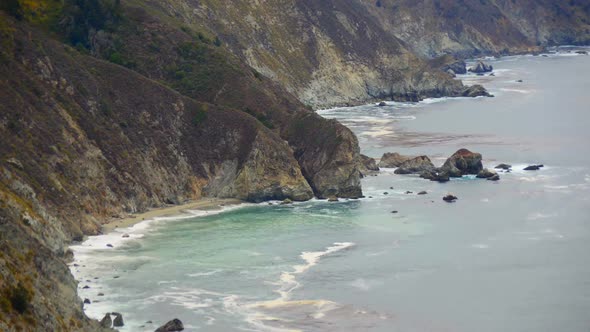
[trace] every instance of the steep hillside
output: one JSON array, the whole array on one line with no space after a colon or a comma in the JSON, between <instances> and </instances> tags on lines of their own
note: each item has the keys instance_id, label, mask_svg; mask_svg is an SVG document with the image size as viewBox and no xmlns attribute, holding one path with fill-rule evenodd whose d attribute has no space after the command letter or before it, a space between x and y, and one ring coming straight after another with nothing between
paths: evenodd
<instances>
[{"instance_id":1,"label":"steep hillside","mask_svg":"<svg viewBox=\"0 0 590 332\"><path fill-rule=\"evenodd\" d=\"M361 193L358 170L359 149L356 137L346 128L334 121L325 120L308 110L292 96L268 80L263 79L218 46L180 31L173 51L191 66L187 73L197 81L165 80L159 82L141 75L141 70L121 53L116 53L118 45L108 50L110 62L99 59L106 54L90 52L100 32L88 28L93 38L80 39L76 49L58 40L71 42L72 34L47 27L43 11L28 18L18 15L19 20L0 12L0 141L0 295L0 331L100 331L97 323L86 318L76 291L76 285L65 263L72 255L67 249L69 242L100 231L101 224L115 217L167 204L174 204L203 196L230 197L253 201L276 199L306 200L316 196L359 197ZM232 83L239 95L230 100L235 103L243 96L259 108L234 109L221 103L215 105L188 97L173 89L195 96L206 96L209 86L215 87L218 81ZM118 42L114 28L118 23L104 30L106 40ZM229 76L208 76L212 69ZM122 10L121 22L132 22ZM200 86L197 80L210 77ZM51 14L53 7L42 7Z\"/></svg>"},{"instance_id":2,"label":"steep hillside","mask_svg":"<svg viewBox=\"0 0 590 332\"><path fill-rule=\"evenodd\" d=\"M414 0L382 0L376 1L362 0L367 11L371 13L387 31L404 41L415 53L428 57L433 57L448 53L467 57L480 54L494 54L528 52L538 50L540 46L571 44L590 44L590 2L582 0L561 1L549 0Z\"/></svg>"},{"instance_id":3,"label":"steep hillside","mask_svg":"<svg viewBox=\"0 0 590 332\"><path fill-rule=\"evenodd\" d=\"M536 51L540 45L588 43L590 39L590 6L586 1L576 0L566 2L549 0L538 1L470 0L453 1L433 0L412 1L408 0L299 1L289 0L252 1L176 0L163 2L152 0L134 0L133 4L159 15L162 19L173 20L187 28L204 31L215 36L260 73L280 83L305 103L317 107L361 103L380 99L413 100L428 97L460 95L460 83L427 67L422 58L430 58L449 53L463 57L485 53L492 54Z\"/></svg>"},{"instance_id":4,"label":"steep hillside","mask_svg":"<svg viewBox=\"0 0 590 332\"><path fill-rule=\"evenodd\" d=\"M319 107L347 104L356 104L381 99L416 100L426 97L457 95L462 91L462 84L429 67L405 47L403 42L390 33L357 1L294 1L276 0L260 2L242 1L225 2L217 1L176 0L164 2L149 0L141 2L141 8L163 13L164 19L174 18L190 29L208 31L215 35L237 55L263 75L279 82L306 104Z\"/></svg>"}]
</instances>

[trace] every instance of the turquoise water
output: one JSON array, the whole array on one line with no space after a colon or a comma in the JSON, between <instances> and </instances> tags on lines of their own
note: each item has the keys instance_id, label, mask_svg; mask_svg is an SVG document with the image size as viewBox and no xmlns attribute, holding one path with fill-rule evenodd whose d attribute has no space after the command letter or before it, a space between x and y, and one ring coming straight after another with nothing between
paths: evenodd
<instances>
[{"instance_id":1,"label":"turquoise water","mask_svg":"<svg viewBox=\"0 0 590 332\"><path fill-rule=\"evenodd\" d=\"M126 324L122 331L150 331L174 317L180 318L189 331L499 331L587 331L590 326L590 268L586 257L590 249L590 148L590 94L590 57L563 54L546 58L527 56L505 58L491 61L497 70L495 77L462 76L469 83L482 82L496 98L433 100L418 104L393 103L383 108L368 106L321 111L322 115L342 121L358 134L363 152L377 158L385 151L429 155L439 164L461 146L483 153L486 167L505 161L515 167L498 182L464 178L441 184L384 170L377 176L363 179L364 200L316 201L287 205L249 204L220 211L193 211L180 218L162 218L89 240L76 248L76 265L71 267L80 284L80 296L94 301L84 309L91 317L100 318L108 311L123 312ZM521 171L528 163L543 163L547 166L539 172ZM444 203L441 197L449 191L460 197L455 204ZM415 195L425 189L428 195Z\"/></svg>"}]
</instances>

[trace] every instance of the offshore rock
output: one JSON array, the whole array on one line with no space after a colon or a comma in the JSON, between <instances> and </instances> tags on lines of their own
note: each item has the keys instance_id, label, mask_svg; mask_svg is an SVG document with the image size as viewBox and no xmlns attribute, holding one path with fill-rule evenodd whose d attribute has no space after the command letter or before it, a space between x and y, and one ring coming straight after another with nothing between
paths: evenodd
<instances>
[{"instance_id":1,"label":"offshore rock","mask_svg":"<svg viewBox=\"0 0 590 332\"><path fill-rule=\"evenodd\" d=\"M482 61L478 61L474 67L469 68L469 71L477 74L481 74L483 73L490 72L493 70L493 66L487 64Z\"/></svg>"},{"instance_id":2,"label":"offshore rock","mask_svg":"<svg viewBox=\"0 0 590 332\"><path fill-rule=\"evenodd\" d=\"M155 330L155 332L172 332L183 331L184 329L183 323L178 319L173 319Z\"/></svg>"},{"instance_id":3,"label":"offshore rock","mask_svg":"<svg viewBox=\"0 0 590 332\"><path fill-rule=\"evenodd\" d=\"M507 170L511 169L512 165L507 164L503 163L500 164L495 166L494 168L497 169Z\"/></svg>"},{"instance_id":4,"label":"offshore rock","mask_svg":"<svg viewBox=\"0 0 590 332\"><path fill-rule=\"evenodd\" d=\"M430 159L426 156L420 156L413 158L404 162L395 170L394 174L410 174L421 173L427 171L434 170L435 168Z\"/></svg>"},{"instance_id":5,"label":"offshore rock","mask_svg":"<svg viewBox=\"0 0 590 332\"><path fill-rule=\"evenodd\" d=\"M107 313L100 322L100 326L104 328L109 328L111 327L113 323L112 322L111 315L108 313Z\"/></svg>"},{"instance_id":6,"label":"offshore rock","mask_svg":"<svg viewBox=\"0 0 590 332\"><path fill-rule=\"evenodd\" d=\"M477 174L476 178L483 178L485 179L494 177L494 176L498 174L494 171L488 170L487 168L482 170Z\"/></svg>"},{"instance_id":7,"label":"offshore rock","mask_svg":"<svg viewBox=\"0 0 590 332\"><path fill-rule=\"evenodd\" d=\"M483 166L481 162L482 158L481 154L472 152L466 149L461 149L456 152L449 158L446 161L440 169L441 172L445 172L451 177L460 177L464 175L471 174L477 175L479 172L483 170Z\"/></svg>"},{"instance_id":8,"label":"offshore rock","mask_svg":"<svg viewBox=\"0 0 590 332\"><path fill-rule=\"evenodd\" d=\"M493 97L484 87L478 84L464 88L461 95L464 97L477 97L482 96L489 97Z\"/></svg>"},{"instance_id":9,"label":"offshore rock","mask_svg":"<svg viewBox=\"0 0 590 332\"><path fill-rule=\"evenodd\" d=\"M393 168L398 167L403 163L413 158L408 156L403 156L396 152L393 153L384 153L380 160L379 165L379 167L388 168Z\"/></svg>"},{"instance_id":10,"label":"offshore rock","mask_svg":"<svg viewBox=\"0 0 590 332\"><path fill-rule=\"evenodd\" d=\"M360 167L359 166L362 177L372 173L379 171L379 168L374 158L371 158L365 155L360 154L362 155L360 155L361 166Z\"/></svg>"}]
</instances>

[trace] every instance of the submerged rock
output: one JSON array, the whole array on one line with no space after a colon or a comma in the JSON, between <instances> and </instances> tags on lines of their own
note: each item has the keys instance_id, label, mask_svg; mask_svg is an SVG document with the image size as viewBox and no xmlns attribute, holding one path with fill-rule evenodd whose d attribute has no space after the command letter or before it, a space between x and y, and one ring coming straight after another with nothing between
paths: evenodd
<instances>
[{"instance_id":1,"label":"submerged rock","mask_svg":"<svg viewBox=\"0 0 590 332\"><path fill-rule=\"evenodd\" d=\"M380 107L387 106L387 103L385 101L381 101L378 105Z\"/></svg>"},{"instance_id":2,"label":"submerged rock","mask_svg":"<svg viewBox=\"0 0 590 332\"><path fill-rule=\"evenodd\" d=\"M424 195L428 194L427 191L421 191L416 194L418 195Z\"/></svg>"},{"instance_id":3,"label":"submerged rock","mask_svg":"<svg viewBox=\"0 0 590 332\"><path fill-rule=\"evenodd\" d=\"M487 180L492 181L496 181L500 180L500 176L497 174L496 174L491 177L487 178Z\"/></svg>"},{"instance_id":4,"label":"submerged rock","mask_svg":"<svg viewBox=\"0 0 590 332\"><path fill-rule=\"evenodd\" d=\"M449 157L440 169L441 172L445 172L451 177L460 177L464 175L471 174L477 175L481 171L483 170L482 159L482 155L478 153L475 153L463 148L454 153L451 157Z\"/></svg>"},{"instance_id":5,"label":"submerged rock","mask_svg":"<svg viewBox=\"0 0 590 332\"><path fill-rule=\"evenodd\" d=\"M525 167L524 170L527 171L538 170L543 167L545 166L543 165L532 165Z\"/></svg>"},{"instance_id":6,"label":"submerged rock","mask_svg":"<svg viewBox=\"0 0 590 332\"><path fill-rule=\"evenodd\" d=\"M156 328L155 332L170 332L183 331L184 329L183 323L178 319L174 319L161 326L157 329Z\"/></svg>"},{"instance_id":7,"label":"submerged rock","mask_svg":"<svg viewBox=\"0 0 590 332\"><path fill-rule=\"evenodd\" d=\"M588 52L586 51L577 51L574 53L578 54L583 55L588 55Z\"/></svg>"},{"instance_id":8,"label":"submerged rock","mask_svg":"<svg viewBox=\"0 0 590 332\"><path fill-rule=\"evenodd\" d=\"M83 302L85 304L91 304L91 301L87 298L85 298Z\"/></svg>"},{"instance_id":9,"label":"submerged rock","mask_svg":"<svg viewBox=\"0 0 590 332\"><path fill-rule=\"evenodd\" d=\"M482 61L478 61L475 66L474 66L468 69L470 70L468 71L479 74L483 73L490 72L493 70L493 66L487 64Z\"/></svg>"},{"instance_id":10,"label":"submerged rock","mask_svg":"<svg viewBox=\"0 0 590 332\"><path fill-rule=\"evenodd\" d=\"M412 157L400 155L399 153L396 152L392 153L384 153L380 160L378 167L389 168L393 168L398 167L404 162L411 159Z\"/></svg>"},{"instance_id":11,"label":"submerged rock","mask_svg":"<svg viewBox=\"0 0 590 332\"><path fill-rule=\"evenodd\" d=\"M112 324L111 314L107 313L100 322L100 326L104 328L111 328Z\"/></svg>"},{"instance_id":12,"label":"submerged rock","mask_svg":"<svg viewBox=\"0 0 590 332\"><path fill-rule=\"evenodd\" d=\"M420 156L413 158L404 162L395 170L394 174L415 174L420 173L425 171L434 170L435 168L430 159L426 156Z\"/></svg>"},{"instance_id":13,"label":"submerged rock","mask_svg":"<svg viewBox=\"0 0 590 332\"><path fill-rule=\"evenodd\" d=\"M447 194L447 195L443 197L443 200L446 202L454 202L459 198L451 194Z\"/></svg>"},{"instance_id":14,"label":"submerged rock","mask_svg":"<svg viewBox=\"0 0 590 332\"><path fill-rule=\"evenodd\" d=\"M291 199L287 198L288 199L284 199L281 203L281 205L293 204L292 203L294 202Z\"/></svg>"}]
</instances>

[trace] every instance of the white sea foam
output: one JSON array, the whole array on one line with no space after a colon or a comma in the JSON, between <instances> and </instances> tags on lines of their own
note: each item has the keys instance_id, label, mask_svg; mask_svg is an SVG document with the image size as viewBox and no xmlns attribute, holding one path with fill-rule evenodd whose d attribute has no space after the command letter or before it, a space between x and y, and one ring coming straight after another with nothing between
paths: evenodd
<instances>
[{"instance_id":1,"label":"white sea foam","mask_svg":"<svg viewBox=\"0 0 590 332\"><path fill-rule=\"evenodd\" d=\"M244 316L245 321L257 330L268 331L294 331L291 329L287 329L270 326L265 323L283 321L280 317L269 316L265 311L274 309L285 308L295 308L300 307L313 308L314 312L310 316L315 319L321 319L328 312L337 308L339 304L326 300L291 300L291 293L300 286L297 276L306 272L311 268L319 263L322 258L352 247L356 244L349 242L337 242L322 251L308 252L301 252L300 257L305 263L292 266L292 270L283 272L280 274L278 282L270 283L280 286L276 291L279 295L277 299L266 301L262 301L248 304L244 304L241 298L236 295L229 295L223 298L223 304L226 311Z\"/></svg>"},{"instance_id":2,"label":"white sea foam","mask_svg":"<svg viewBox=\"0 0 590 332\"><path fill-rule=\"evenodd\" d=\"M220 269L216 269L214 270L203 272L199 272L195 273L187 274L187 276L192 277L197 277L210 276L218 273L224 271Z\"/></svg>"}]
</instances>

